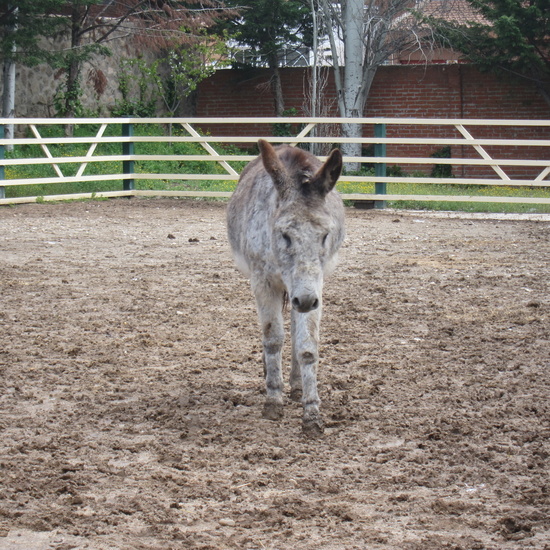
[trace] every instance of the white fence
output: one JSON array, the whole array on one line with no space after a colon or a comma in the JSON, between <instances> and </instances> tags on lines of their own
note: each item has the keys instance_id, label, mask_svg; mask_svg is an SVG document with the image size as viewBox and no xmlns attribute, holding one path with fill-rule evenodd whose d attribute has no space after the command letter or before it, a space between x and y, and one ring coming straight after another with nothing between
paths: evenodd
<instances>
[{"instance_id":1,"label":"white fence","mask_svg":"<svg viewBox=\"0 0 550 550\"><path fill-rule=\"evenodd\" d=\"M15 124L15 138L7 139L0 133L0 204L95 197L140 196L182 196L229 197L232 191L170 190L172 182L214 181L231 182L238 180L239 172L231 163L251 160L255 156L241 152L237 154L223 152L228 144L243 148L252 147L261 136L273 142L295 145L320 144L337 145L352 141L361 143L363 148L374 147L373 155L358 157L344 157L344 161L366 163L376 166L376 175L345 175L340 180L349 183L376 183L375 193L342 193L344 199L377 201L378 206L387 200L487 202L550 204L550 198L529 196L528 190L550 187L550 121L534 120L406 119L293 118L184 118L0 119L0 129L9 124ZM386 193L387 183L513 187L526 192L520 196L438 194ZM75 184L89 183L88 192L48 193L22 197L21 186L53 186L60 183ZM199 143L204 154L146 154L148 149L160 143L169 148L178 143ZM356 139L342 138L336 129L346 122L362 123L367 136L369 125L373 136ZM67 125L90 130L87 137L48 137L48 127ZM56 175L34 177L11 177L24 167L42 165ZM174 173L158 173L144 168L149 161L166 161L178 164ZM190 163L216 162L216 173L186 173L186 166ZM59 144L72 145L79 144L87 150L77 157L52 153ZM416 167L419 171L412 176L385 174L387 165ZM202 130L212 125L240 129L240 135L210 135ZM94 163L120 163L111 173L91 174L89 169ZM436 178L429 176L429 169L435 165L442 167L450 166L455 173ZM452 149L452 158L435 158L424 152L444 147ZM120 144L120 154L97 154L101 144ZM146 180L166 181L165 189L145 189L140 183ZM274 125L285 125L285 131L295 127L295 135L271 136ZM93 191L94 183L113 182L113 189ZM39 152L29 156L28 148L34 145ZM19 188L18 196L10 196L10 188ZM67 175L66 166L73 165L73 175ZM113 128L118 128L121 135L113 135ZM399 153L386 155L386 150ZM263 128L263 135L259 135L258 128Z\"/></svg>"}]
</instances>

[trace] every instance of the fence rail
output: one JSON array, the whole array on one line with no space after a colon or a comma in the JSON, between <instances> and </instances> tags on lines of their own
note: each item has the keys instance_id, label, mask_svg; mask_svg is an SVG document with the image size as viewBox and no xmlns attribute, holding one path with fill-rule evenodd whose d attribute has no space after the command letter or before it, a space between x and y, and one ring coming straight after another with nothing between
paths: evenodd
<instances>
[{"instance_id":1,"label":"fence rail","mask_svg":"<svg viewBox=\"0 0 550 550\"><path fill-rule=\"evenodd\" d=\"M168 188L176 182L236 182L240 169L232 164L252 160L256 155L243 153L230 154L226 146L252 147L261 136L273 142L304 146L315 144L335 146L352 142L374 150L361 157L344 157L344 162L358 162L376 167L375 175L345 175L340 180L352 183L376 183L375 193L342 193L344 200L374 200L379 207L388 200L484 202L550 204L550 197L528 197L530 189L550 188L550 120L503 120L358 118L282 118L164 118L0 119L0 204L93 197L136 196L172 196L229 197L232 191L191 189L174 191ZM387 193L386 184L406 184L438 185L525 188L523 196L488 196L440 194ZM195 144L205 154L146 154L149 148L158 148L158 143L171 150L176 144ZM337 132L343 123L362 123L364 130L363 138L344 138ZM47 135L51 128L69 125L87 131L88 135L73 137ZM60 183L72 185L89 184L87 192L55 192L54 185ZM388 165L417 168L413 176L386 174ZM151 162L176 163L177 170L165 174L151 169ZM190 163L208 163L210 173L189 173ZM210 135L204 132L212 125L228 127L228 135ZM39 176L24 177L19 174L31 167L41 165L45 168ZM38 185L46 186L40 195L27 196L21 189ZM90 166L108 162L108 173L90 174ZM284 125L286 133L293 127L294 135L271 136L276 125ZM140 184L145 181L166 182L164 189L148 189ZM430 177L429 170L435 166L448 167L443 177ZM14 124L16 138L4 138L3 128ZM433 156L434 148L446 147L451 154L447 157ZM80 146L79 155L65 156L65 146ZM113 187L122 187L105 190L99 182L112 182ZM112 146L108 155L101 151L104 146ZM166 129L178 128L176 134ZM113 143L119 149L113 153Z\"/></svg>"}]
</instances>

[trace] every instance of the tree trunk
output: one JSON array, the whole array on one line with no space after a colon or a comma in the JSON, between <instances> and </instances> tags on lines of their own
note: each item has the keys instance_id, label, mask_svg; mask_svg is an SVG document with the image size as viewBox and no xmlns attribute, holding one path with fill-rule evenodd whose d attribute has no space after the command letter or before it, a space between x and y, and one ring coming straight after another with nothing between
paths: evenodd
<instances>
[{"instance_id":1,"label":"tree trunk","mask_svg":"<svg viewBox=\"0 0 550 550\"><path fill-rule=\"evenodd\" d=\"M547 104L549 107L550 105L550 89L546 87L545 86L542 82L537 81L536 84L536 88Z\"/></svg>"},{"instance_id":2,"label":"tree trunk","mask_svg":"<svg viewBox=\"0 0 550 550\"><path fill-rule=\"evenodd\" d=\"M75 117L76 111L76 106L79 100L80 96L79 82L80 78L80 63L72 60L67 68L66 87L66 94L64 100L64 111L63 116L69 118ZM74 124L65 124L65 135L68 137L73 137L74 133Z\"/></svg>"},{"instance_id":3,"label":"tree trunk","mask_svg":"<svg viewBox=\"0 0 550 550\"><path fill-rule=\"evenodd\" d=\"M69 117L75 117L77 105L80 98L80 94L79 90L80 86L80 79L81 65L78 61L74 60L69 63L67 68L66 87L66 94L64 106L64 116Z\"/></svg>"},{"instance_id":4,"label":"tree trunk","mask_svg":"<svg viewBox=\"0 0 550 550\"><path fill-rule=\"evenodd\" d=\"M311 97L310 114L312 117L316 117L318 113L317 108L317 103L318 99L317 95L318 77L319 68L318 65L318 35L319 31L318 27L317 10L315 3L315 0L310 0L310 7L312 15L312 22L313 40L312 47L313 55L311 75Z\"/></svg>"},{"instance_id":5,"label":"tree trunk","mask_svg":"<svg viewBox=\"0 0 550 550\"><path fill-rule=\"evenodd\" d=\"M349 118L362 117L366 96L362 97L364 48L363 35L363 18L364 0L346 0L344 11L344 24L346 31L344 37L344 72L342 93L345 112L340 115ZM343 137L355 138L362 137L362 126L357 123L342 124ZM343 143L342 148L343 156L361 156L361 143ZM360 163L346 163L345 168L347 172L358 171L360 167Z\"/></svg>"},{"instance_id":6,"label":"tree trunk","mask_svg":"<svg viewBox=\"0 0 550 550\"><path fill-rule=\"evenodd\" d=\"M13 118L15 115L15 100L16 64L13 59L6 59L4 63L3 72L3 101L2 116L6 118ZM14 137L14 124L6 124L4 130L4 136L9 139ZM13 151L13 145L6 145L6 151Z\"/></svg>"},{"instance_id":7,"label":"tree trunk","mask_svg":"<svg viewBox=\"0 0 550 550\"><path fill-rule=\"evenodd\" d=\"M274 100L275 114L278 118L282 116L285 109L284 102L282 86L279 67L278 62L276 55L271 55L268 60L269 66L272 71L271 88Z\"/></svg>"},{"instance_id":8,"label":"tree trunk","mask_svg":"<svg viewBox=\"0 0 550 550\"><path fill-rule=\"evenodd\" d=\"M16 48L16 43L12 44L12 56L4 60L3 71L3 86L2 109L2 116L5 118L13 118L15 115L15 95L16 73L16 64L15 60ZM9 139L14 137L14 124L6 124L4 130L4 137ZM6 33L13 33L16 29L16 25L6 28ZM6 145L6 151L13 151L13 145ZM15 14L18 14L18 8L15 8Z\"/></svg>"},{"instance_id":9,"label":"tree trunk","mask_svg":"<svg viewBox=\"0 0 550 550\"><path fill-rule=\"evenodd\" d=\"M81 92L80 89L80 75L82 63L76 57L78 54L78 50L82 43L82 27L85 16L85 6L73 5L71 16L71 51L67 60L66 87L63 107L64 111L63 116L70 118L74 117L76 113L76 107L80 99ZM67 124L65 127L65 136L72 137L74 133L74 124Z\"/></svg>"},{"instance_id":10,"label":"tree trunk","mask_svg":"<svg viewBox=\"0 0 550 550\"><path fill-rule=\"evenodd\" d=\"M318 78L319 74L318 57L319 52L318 39L319 34L317 14L317 9L315 0L310 0L310 6L312 17L312 24L313 40L312 45L313 57L311 69L310 90L310 104L308 107L310 117L318 117ZM317 154L319 149L318 144L313 143L309 145L309 149L312 154ZM315 126L310 132L311 137L315 137L317 129Z\"/></svg>"}]
</instances>

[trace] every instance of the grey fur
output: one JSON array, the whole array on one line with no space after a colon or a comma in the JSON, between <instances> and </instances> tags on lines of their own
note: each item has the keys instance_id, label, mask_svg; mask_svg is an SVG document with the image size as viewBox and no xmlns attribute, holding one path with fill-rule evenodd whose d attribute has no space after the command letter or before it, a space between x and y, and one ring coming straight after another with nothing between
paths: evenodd
<instances>
[{"instance_id":1,"label":"grey fur","mask_svg":"<svg viewBox=\"0 0 550 550\"><path fill-rule=\"evenodd\" d=\"M334 189L342 167L342 156L338 150L333 150L324 164L311 154L296 148L285 146L274 148L267 141L259 140L261 155L245 167L227 210L228 235L237 266L250 280L255 297L263 336L263 354L267 394L263 416L276 421L283 416L282 350L284 338L283 321L283 303L287 294L291 305L292 364L290 377L291 395L294 399L301 394L303 406L303 430L312 434L323 433L323 424L319 410L320 402L317 390L317 378L319 334L322 306L322 292L324 279L336 265L338 251L344 238L344 210L341 198Z\"/></svg>"}]
</instances>

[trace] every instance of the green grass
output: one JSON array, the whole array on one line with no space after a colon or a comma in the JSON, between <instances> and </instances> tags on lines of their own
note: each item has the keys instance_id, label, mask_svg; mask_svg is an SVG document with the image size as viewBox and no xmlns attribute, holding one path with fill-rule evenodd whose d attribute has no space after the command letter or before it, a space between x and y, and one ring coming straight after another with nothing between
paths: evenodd
<instances>
[{"instance_id":1,"label":"green grass","mask_svg":"<svg viewBox=\"0 0 550 550\"><path fill-rule=\"evenodd\" d=\"M532 188L509 186L461 185L437 184L435 178L433 184L407 183L388 183L386 189L387 194L398 195L433 195L495 197L505 197L550 198L550 182L548 187L540 187ZM476 212L508 213L550 213L550 204L516 203L441 201L416 201L405 200L401 201L387 201L387 207L403 209ZM353 182L346 182L344 175L336 187L342 194L361 193L375 193L375 183Z\"/></svg>"},{"instance_id":2,"label":"green grass","mask_svg":"<svg viewBox=\"0 0 550 550\"><path fill-rule=\"evenodd\" d=\"M387 194L475 196L506 196L550 198L550 186L545 188L532 188L505 186L498 187L478 185L474 186L437 184L434 178L434 184L400 183L387 183ZM550 213L550 204L471 202L443 201L388 201L388 206L393 208L437 210L456 210L474 212L521 212ZM5 186L6 198L84 193L95 193L122 190L122 180L114 179L107 181L43 184L16 186ZM178 173L201 174L226 174L225 169L215 162L181 161L138 161L134 167L135 173L145 173L174 174ZM138 180L134 181L137 190L210 191L233 191L237 181L227 180ZM134 143L135 154L161 155L203 155L207 154L200 144L190 143ZM5 179L37 179L47 177L57 177L52 165L5 166ZM88 144L56 144L48 147L54 157L84 156L90 148ZM84 172L86 176L123 173L122 162L90 162ZM372 182L348 182L344 175L336 188L342 193L374 193L375 187ZM33 158L46 157L39 145L16 146L15 152L6 153L6 158ZM122 146L118 143L102 143L97 146L94 156L122 154ZM160 125L135 125L135 136L157 136L163 131ZM64 128L59 125L39 127L42 137L64 137ZM94 136L100 125L75 126L75 137ZM75 176L80 166L77 162L59 165L65 176ZM108 126L104 136L122 136L122 128L119 124ZM225 147L217 146L219 154L243 153L233 146ZM246 162L229 162L236 171L240 173ZM184 130L175 128L172 135L187 135Z\"/></svg>"},{"instance_id":3,"label":"green grass","mask_svg":"<svg viewBox=\"0 0 550 550\"><path fill-rule=\"evenodd\" d=\"M408 185L400 183L387 185L387 194L449 195L458 196L495 197L550 198L550 186L545 188L538 187L533 188L506 186L467 185L415 184ZM395 208L408 209L476 212L509 213L550 213L550 204L515 203L477 202L443 201L389 201L388 206Z\"/></svg>"},{"instance_id":4,"label":"green grass","mask_svg":"<svg viewBox=\"0 0 550 550\"><path fill-rule=\"evenodd\" d=\"M36 184L4 187L6 198L115 191L122 189L122 180L114 180L71 183ZM140 161L135 163L134 173L154 173L225 174L225 170L216 162L178 161ZM232 191L237 182L220 182L205 180L170 181L160 180L136 180L135 189L178 190L199 190ZM207 154L200 144L190 143L134 143L134 154L161 155L203 155ZM37 179L57 176L53 166L48 164L35 165L10 166L5 168L5 179ZM62 157L85 156L89 148L89 144L56 144L47 146L53 157ZM84 172L85 176L117 174L123 172L122 162L90 162ZM6 153L6 158L46 158L39 144L17 146L13 152ZM100 143L96 149L93 156L121 155L122 151L121 143ZM135 136L158 136L162 130L159 126L149 125L135 125ZM58 125L40 127L41 137L64 137L64 129ZM85 125L75 127L74 137L85 137L95 135L99 125ZM80 163L66 163L58 165L66 177L76 176ZM122 131L121 125L109 125L104 135L116 137L121 135ZM232 162L231 165L239 172L244 166L245 162ZM182 130L175 129L173 135L188 135ZM221 152L231 153L230 148L220 149Z\"/></svg>"}]
</instances>

